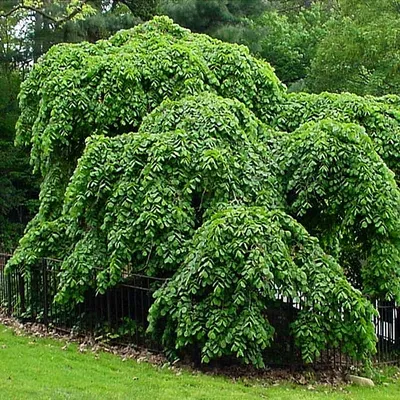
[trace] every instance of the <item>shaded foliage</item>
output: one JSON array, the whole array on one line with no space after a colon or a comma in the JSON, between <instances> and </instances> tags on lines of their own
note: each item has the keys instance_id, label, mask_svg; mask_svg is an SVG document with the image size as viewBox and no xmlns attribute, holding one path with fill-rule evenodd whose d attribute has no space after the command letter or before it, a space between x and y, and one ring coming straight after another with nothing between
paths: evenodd
<instances>
[{"instance_id":1,"label":"shaded foliage","mask_svg":"<svg viewBox=\"0 0 400 400\"><path fill-rule=\"evenodd\" d=\"M230 42L244 44L255 54L268 61L274 67L279 78L286 84L305 84L304 80L307 76L310 63L314 59L317 46L321 40L326 34L328 22L333 18L332 14L320 7L315 7L288 15L273 11L266 12L253 20L246 20L236 24L223 25L214 31L213 35L223 40Z\"/></svg>"},{"instance_id":2,"label":"shaded foliage","mask_svg":"<svg viewBox=\"0 0 400 400\"><path fill-rule=\"evenodd\" d=\"M270 211L262 207L230 207L216 214L196 232L183 265L169 283L156 292L156 300L150 311L150 330L158 331L162 327L164 344L170 349L179 350L183 348L197 346L201 349L202 361L206 363L215 358L232 355L258 367L264 367L263 350L271 345L275 331L267 320L266 311L278 294L303 301L303 306L291 328L304 359L310 362L328 345L335 347L344 339L346 353L360 359L374 349L374 328L369 322L374 312L373 307L354 290L346 280L342 270L331 257L325 255L315 238L310 237L304 228L293 219L279 211ZM361 322L358 326L354 326L355 319ZM363 315L363 319L359 320L357 315Z\"/></svg>"},{"instance_id":3,"label":"shaded foliage","mask_svg":"<svg viewBox=\"0 0 400 400\"><path fill-rule=\"evenodd\" d=\"M313 91L318 92L326 90L335 92L348 91L360 94L382 95L390 93L400 94L400 84L398 74L399 55L400 11L397 1L387 0L381 2L365 1L342 0L340 18L330 24L326 35L317 46L316 57L312 60L310 74L308 78L309 87Z\"/></svg>"},{"instance_id":4,"label":"shaded foliage","mask_svg":"<svg viewBox=\"0 0 400 400\"><path fill-rule=\"evenodd\" d=\"M35 178L31 175L31 171L29 165L29 157L26 150L19 148L15 148L13 144L15 131L14 127L18 117L18 113L17 96L20 84L18 74L7 72L3 70L3 74L0 77L0 189L0 248L4 251L8 251L12 250L20 237L28 220L32 217L32 213L36 212L36 203L34 199L37 195L38 189Z\"/></svg>"}]
</instances>

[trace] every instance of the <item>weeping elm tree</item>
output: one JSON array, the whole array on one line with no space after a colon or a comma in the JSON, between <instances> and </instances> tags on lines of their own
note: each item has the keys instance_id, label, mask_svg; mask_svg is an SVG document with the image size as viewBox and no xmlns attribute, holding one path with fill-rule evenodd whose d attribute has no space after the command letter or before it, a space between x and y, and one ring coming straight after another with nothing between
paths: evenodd
<instances>
[{"instance_id":1,"label":"weeping elm tree","mask_svg":"<svg viewBox=\"0 0 400 400\"><path fill-rule=\"evenodd\" d=\"M400 193L393 173L398 167L399 100L392 98L374 99L343 95L288 95L268 63L251 57L245 47L224 43L183 29L164 16L156 19L95 44L61 45L53 47L33 70L21 88L17 143L31 147L31 162L42 178L39 212L29 225L7 268L24 267L27 271L42 255L63 259L56 301L72 304L82 301L87 290L94 289L101 293L121 282L127 265L135 272L170 278L155 294L155 302L150 311L150 331L160 336L170 355L200 348L203 363L229 355L262 368L264 350L272 344L277 334L266 313L280 295L303 301L304 307L289 328L305 361L310 361L328 346L337 347L344 342L343 351L355 358L366 358L375 351L372 298L400 299Z\"/></svg>"}]
</instances>

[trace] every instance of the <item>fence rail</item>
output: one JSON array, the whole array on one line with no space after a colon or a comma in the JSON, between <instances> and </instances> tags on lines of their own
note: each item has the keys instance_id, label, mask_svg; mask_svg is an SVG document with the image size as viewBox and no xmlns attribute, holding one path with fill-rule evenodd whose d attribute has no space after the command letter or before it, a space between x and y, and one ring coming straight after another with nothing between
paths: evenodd
<instances>
[{"instance_id":1,"label":"fence rail","mask_svg":"<svg viewBox=\"0 0 400 400\"><path fill-rule=\"evenodd\" d=\"M41 263L33 268L26 274L16 271L6 274L4 268L10 256L6 254L0 254L0 305L7 314L12 315L23 321L38 322L61 331L92 332L101 340L127 343L148 348L149 350L160 351L161 346L146 335L148 311L152 304L154 291L163 284L164 279L148 277L138 274L126 274L126 278L117 286L109 290L104 294L96 294L95 290L87 290L83 302L75 305L63 304L54 301L59 282L59 273L60 261L51 259L42 259Z\"/></svg>"},{"instance_id":2,"label":"fence rail","mask_svg":"<svg viewBox=\"0 0 400 400\"><path fill-rule=\"evenodd\" d=\"M154 278L132 273L128 267L122 282L102 295L96 294L95 290L88 290L82 303L75 305L63 305L53 301L58 289L60 260L44 259L26 274L16 271L6 275L4 268L11 255L0 253L0 308L23 321L31 321L43 323L47 326L64 331L92 332L101 340L122 342L145 347L150 350L161 351L161 345L146 335L148 311L152 304L154 291L164 283L166 279ZM276 328L277 336L272 347L265 352L266 363L270 365L289 366L298 366L302 364L301 355L294 345L294 340L290 333L290 326L302 304L286 298L279 298L276 306L267 311L269 322ZM373 361L377 364L400 364L400 307L393 302L379 301L375 304L379 315L374 318L375 330L378 338L376 355ZM338 349L325 350L315 362L315 365L347 368L356 364L346 356Z\"/></svg>"}]
</instances>

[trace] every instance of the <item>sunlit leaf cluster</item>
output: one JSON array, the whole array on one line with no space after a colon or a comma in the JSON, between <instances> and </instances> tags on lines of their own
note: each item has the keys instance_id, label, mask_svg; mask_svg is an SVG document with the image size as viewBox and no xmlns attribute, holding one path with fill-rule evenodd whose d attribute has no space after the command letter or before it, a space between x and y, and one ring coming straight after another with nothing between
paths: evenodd
<instances>
[{"instance_id":1,"label":"sunlit leaf cluster","mask_svg":"<svg viewBox=\"0 0 400 400\"><path fill-rule=\"evenodd\" d=\"M294 93L288 94L285 102L274 123L279 129L290 132L296 129L306 122L317 121L324 119L333 119L339 122L349 122L363 126L373 141L375 149L388 166L397 176L400 172L400 101L398 96L391 96L377 97L367 96L363 97L348 93L336 94L324 92L320 94Z\"/></svg>"}]
</instances>

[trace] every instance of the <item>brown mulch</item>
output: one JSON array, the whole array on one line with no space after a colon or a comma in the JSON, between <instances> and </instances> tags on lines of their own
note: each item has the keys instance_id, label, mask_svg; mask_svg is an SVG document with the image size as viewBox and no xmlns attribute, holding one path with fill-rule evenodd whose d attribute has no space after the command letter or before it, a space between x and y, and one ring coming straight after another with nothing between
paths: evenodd
<instances>
[{"instance_id":1,"label":"brown mulch","mask_svg":"<svg viewBox=\"0 0 400 400\"><path fill-rule=\"evenodd\" d=\"M273 385L278 385L282 383L292 383L306 386L310 390L315 390L314 385L334 387L342 386L347 384L347 373L338 370L328 369L318 370L311 368L306 369L276 368L271 368L257 369L251 366L237 365L233 365L214 366L205 366L201 367L200 371L205 374L219 376L226 376L236 381L241 381L250 385L256 383L270 386Z\"/></svg>"},{"instance_id":2,"label":"brown mulch","mask_svg":"<svg viewBox=\"0 0 400 400\"><path fill-rule=\"evenodd\" d=\"M56 329L48 328L44 324L32 323L22 323L14 318L6 316L0 309L0 324L10 327L18 335L28 335L40 338L50 338L65 341L65 350L70 342L78 345L78 351L83 353L88 352L96 353L102 351L110 353L120 357L123 361L132 360L139 362L147 362L159 368L167 368L180 375L183 370L196 374L201 373L216 376L226 376L235 381L241 381L252 386L254 383L268 385L278 385L284 382L294 383L306 386L310 390L315 390L314 385L335 386L343 386L346 382L345 372L325 369L320 371L314 369L298 370L279 368L267 368L260 370L250 366L236 365L220 365L196 367L193 363L182 361L170 364L164 354L151 352L143 348L123 345L112 345L97 341L93 335L78 335Z\"/></svg>"},{"instance_id":3,"label":"brown mulch","mask_svg":"<svg viewBox=\"0 0 400 400\"><path fill-rule=\"evenodd\" d=\"M102 351L110 353L119 356L124 360L133 359L139 362L148 362L157 366L163 366L168 363L166 357L162 354L153 353L145 349L130 346L116 345L111 345L102 342L96 341L94 335L78 335L74 333L52 328L49 328L42 324L34 323L22 323L12 317L7 316L0 311L0 324L10 327L18 335L28 335L39 338L50 338L67 342L66 346L70 343L76 343L78 346L78 351L83 353L88 352L96 353Z\"/></svg>"}]
</instances>

